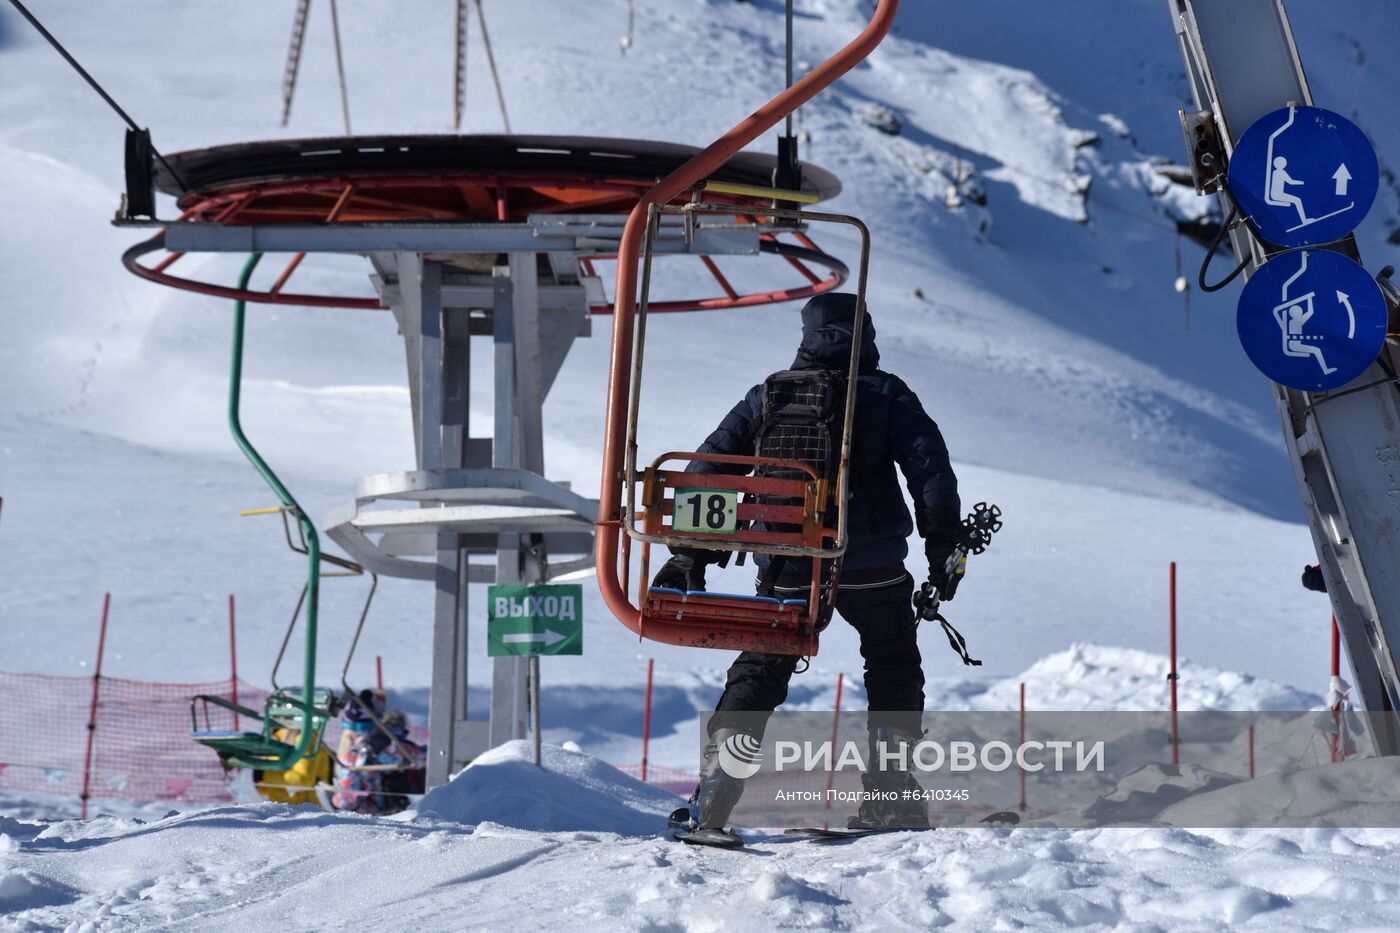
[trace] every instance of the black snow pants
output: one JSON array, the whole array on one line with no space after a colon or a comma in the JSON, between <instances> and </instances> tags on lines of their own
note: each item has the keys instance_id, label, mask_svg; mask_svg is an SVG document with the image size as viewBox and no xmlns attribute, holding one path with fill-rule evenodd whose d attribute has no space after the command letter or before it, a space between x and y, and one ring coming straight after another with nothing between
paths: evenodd
<instances>
[{"instance_id":1,"label":"black snow pants","mask_svg":"<svg viewBox=\"0 0 1400 933\"><path fill-rule=\"evenodd\" d=\"M924 677L917 639L917 625L912 605L913 579L907 572L893 583L874 587L855 585L838 590L835 610L858 631L864 666L864 679L870 711L898 713L878 718L911 734L920 734L924 697ZM786 699L789 681L800 658L743 651L728 669L726 686L715 711L771 712ZM897 568L883 579L895 579L904 568ZM724 718L718 716L711 719L711 732Z\"/></svg>"}]
</instances>

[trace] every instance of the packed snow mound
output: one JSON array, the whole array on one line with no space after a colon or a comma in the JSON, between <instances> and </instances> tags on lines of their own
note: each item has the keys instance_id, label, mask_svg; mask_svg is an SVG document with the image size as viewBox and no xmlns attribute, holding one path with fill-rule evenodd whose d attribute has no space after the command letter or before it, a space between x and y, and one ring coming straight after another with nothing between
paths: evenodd
<instances>
[{"instance_id":1,"label":"packed snow mound","mask_svg":"<svg viewBox=\"0 0 1400 933\"><path fill-rule=\"evenodd\" d=\"M1265 775L1256 779L1193 794L1163 809L1157 821L1169 825L1239 825L1243 823L1279 826L1375 827L1400 825L1400 797L1395 790L1400 784L1400 759L1386 758L1360 758L1296 771Z\"/></svg>"},{"instance_id":2,"label":"packed snow mound","mask_svg":"<svg viewBox=\"0 0 1400 933\"><path fill-rule=\"evenodd\" d=\"M1223 773L1191 764L1173 765L1155 762L1128 775L1111 791L1081 810L1064 812L1036 822L1056 826L1099 826L1116 823L1135 825L1159 823L1163 811L1177 803L1198 794L1209 793L1225 787L1253 783L1235 775Z\"/></svg>"},{"instance_id":3,"label":"packed snow mound","mask_svg":"<svg viewBox=\"0 0 1400 933\"><path fill-rule=\"evenodd\" d=\"M416 812L467 824L492 823L519 829L546 832L581 831L608 832L623 835L655 835L664 825L664 817L681 803L675 795L636 780L589 755L552 745L542 745L540 768L532 763L529 743L520 739L492 749L479 757L448 783L426 794Z\"/></svg>"},{"instance_id":4,"label":"packed snow mound","mask_svg":"<svg viewBox=\"0 0 1400 933\"><path fill-rule=\"evenodd\" d=\"M1396 791L1400 777L1400 760L1393 758L1359 758L1248 779L1192 765L1153 764L1127 775L1114 789L1082 809L1060 812L1027 824L1068 828L1077 826L1152 825L1189 828L1246 826L1280 828L1382 827L1400 825L1400 796Z\"/></svg>"},{"instance_id":5,"label":"packed snow mound","mask_svg":"<svg viewBox=\"0 0 1400 933\"><path fill-rule=\"evenodd\" d=\"M1169 703L1168 657L1131 648L1076 643L1066 650L1040 659L1020 675L996 683L973 701L981 709L1016 709L1019 683L1026 685L1028 710L1107 710L1130 711L1161 710ZM1322 697L1244 673L1222 670L1179 659L1179 707L1184 710L1208 710L1287 711L1319 709L1323 704Z\"/></svg>"}]
</instances>

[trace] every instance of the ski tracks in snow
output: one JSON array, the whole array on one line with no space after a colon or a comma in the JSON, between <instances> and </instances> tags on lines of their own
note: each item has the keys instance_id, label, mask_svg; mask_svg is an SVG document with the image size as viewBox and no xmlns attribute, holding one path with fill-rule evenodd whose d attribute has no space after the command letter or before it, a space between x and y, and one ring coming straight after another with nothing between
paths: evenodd
<instances>
[{"instance_id":1,"label":"ski tracks in snow","mask_svg":"<svg viewBox=\"0 0 1400 933\"><path fill-rule=\"evenodd\" d=\"M483 822L474 827L427 819L399 820L297 812L271 806L226 808L144 824L130 820L52 823L36 834L9 820L0 839L0 928L22 930L78 926L91 930L143 927L213 930L259 928L403 928L443 930L539 927L700 932L785 928L922 930L945 926L974 929L996 916L1033 928L1219 929L1256 918L1289 929L1333 929L1338 901L1382 927L1400 922L1400 856L1394 855L1400 834L1376 830L1190 831L1175 829L952 829L882 836L820 846L779 836L751 834L748 849L729 852L684 847L660 837L629 837L597 832L531 832Z\"/></svg>"}]
</instances>

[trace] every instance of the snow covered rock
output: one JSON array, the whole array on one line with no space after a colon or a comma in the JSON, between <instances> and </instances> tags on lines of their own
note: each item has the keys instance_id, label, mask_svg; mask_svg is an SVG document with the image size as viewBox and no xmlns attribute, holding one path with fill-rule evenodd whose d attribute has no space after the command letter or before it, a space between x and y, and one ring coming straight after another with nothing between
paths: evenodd
<instances>
[{"instance_id":1,"label":"snow covered rock","mask_svg":"<svg viewBox=\"0 0 1400 933\"><path fill-rule=\"evenodd\" d=\"M482 754L447 784L428 793L417 808L418 815L432 815L467 824L492 823L530 831L590 831L649 836L664 828L664 817L682 802L675 795L638 781L587 754L550 745L542 746L542 768L532 764L529 743L518 739Z\"/></svg>"},{"instance_id":2,"label":"snow covered rock","mask_svg":"<svg viewBox=\"0 0 1400 933\"><path fill-rule=\"evenodd\" d=\"M880 104L872 102L866 102L855 107L853 112L856 118L862 123L887 135L895 136L900 135L903 125L897 114L889 108Z\"/></svg>"}]
</instances>

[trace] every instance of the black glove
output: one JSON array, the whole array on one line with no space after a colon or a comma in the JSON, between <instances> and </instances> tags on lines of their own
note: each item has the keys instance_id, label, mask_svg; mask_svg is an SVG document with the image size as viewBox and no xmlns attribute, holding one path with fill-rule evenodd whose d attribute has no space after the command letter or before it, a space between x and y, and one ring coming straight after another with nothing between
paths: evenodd
<instances>
[{"instance_id":1,"label":"black glove","mask_svg":"<svg viewBox=\"0 0 1400 933\"><path fill-rule=\"evenodd\" d=\"M962 577L961 566L951 573L948 566L949 560L962 542L962 527L956 512L948 510L921 509L916 512L917 528L925 543L925 552L929 566L929 581L944 601L952 598Z\"/></svg>"},{"instance_id":2,"label":"black glove","mask_svg":"<svg viewBox=\"0 0 1400 933\"><path fill-rule=\"evenodd\" d=\"M653 579L651 586L676 589L684 591L705 591L705 569L708 564L716 562L722 555L718 552L688 548L675 550L672 557L662 566Z\"/></svg>"},{"instance_id":3,"label":"black glove","mask_svg":"<svg viewBox=\"0 0 1400 933\"><path fill-rule=\"evenodd\" d=\"M1302 570L1301 581L1303 586L1310 590L1326 593L1327 589L1326 583L1321 571L1320 565L1308 565Z\"/></svg>"}]
</instances>

